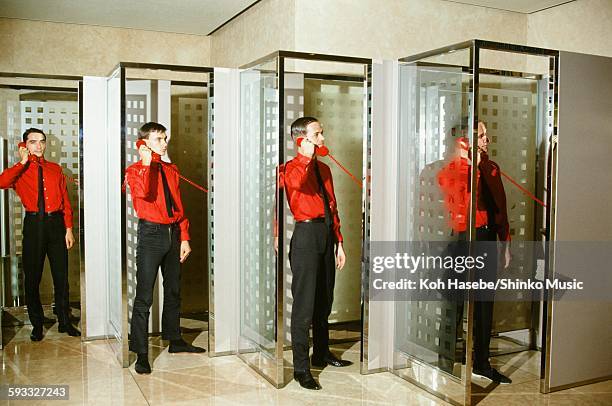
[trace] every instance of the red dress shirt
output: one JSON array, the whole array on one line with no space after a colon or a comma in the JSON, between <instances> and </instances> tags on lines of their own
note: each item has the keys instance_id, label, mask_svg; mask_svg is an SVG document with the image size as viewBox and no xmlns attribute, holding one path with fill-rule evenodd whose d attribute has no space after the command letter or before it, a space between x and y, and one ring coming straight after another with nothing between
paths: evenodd
<instances>
[{"instance_id":1,"label":"red dress shirt","mask_svg":"<svg viewBox=\"0 0 612 406\"><path fill-rule=\"evenodd\" d=\"M63 211L64 217L64 224L66 228L73 228L73 213L69 199L65 178L63 174L61 166L53 162L40 158L38 162L29 162L24 165L19 162L13 166L7 169L0 174L0 188L4 189L9 188L13 188L19 196L26 211L34 212L38 212L38 165L42 166L43 172L43 179L45 202L45 212Z\"/></svg>"},{"instance_id":2,"label":"red dress shirt","mask_svg":"<svg viewBox=\"0 0 612 406\"><path fill-rule=\"evenodd\" d=\"M488 158L487 154L482 154L479 166L477 182L478 188L475 224L476 228L494 223L499 241L510 241L509 225L507 215L506 198L501 177L501 172L499 166ZM450 214L450 224L455 232L462 232L467 230L468 209L470 204L469 181L471 166L466 158L455 158L438 173L438 181L444 195L445 204ZM494 217L490 223L488 208Z\"/></svg>"},{"instance_id":3,"label":"red dress shirt","mask_svg":"<svg viewBox=\"0 0 612 406\"><path fill-rule=\"evenodd\" d=\"M137 213L137 216L141 219L161 224L167 224L178 223L180 228L180 235L181 241L189 240L190 238L188 231L189 227L189 221L185 216L179 188L179 184L178 167L173 164L160 164L152 162L150 166L143 165L141 160L126 168L126 178L130 188L132 198L133 206ZM171 195L175 206L172 217L168 217L164 196L162 180L158 170L163 169L166 176Z\"/></svg>"},{"instance_id":4,"label":"red dress shirt","mask_svg":"<svg viewBox=\"0 0 612 406\"><path fill-rule=\"evenodd\" d=\"M343 238L340 229L340 221L338 212L331 171L329 166L315 159L309 158L299 153L297 157L280 166L278 186L285 189L290 209L296 221L302 221L316 218L325 217L324 200L320 193L320 189L314 169L314 164L318 163L319 170L328 199L332 218L332 229L337 242L342 242Z\"/></svg>"}]
</instances>

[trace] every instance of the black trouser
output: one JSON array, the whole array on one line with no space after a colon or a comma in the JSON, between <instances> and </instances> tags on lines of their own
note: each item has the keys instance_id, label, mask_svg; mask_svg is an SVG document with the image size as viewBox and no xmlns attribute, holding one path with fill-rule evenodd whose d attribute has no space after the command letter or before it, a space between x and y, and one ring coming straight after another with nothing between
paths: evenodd
<instances>
[{"instance_id":1,"label":"black trouser","mask_svg":"<svg viewBox=\"0 0 612 406\"><path fill-rule=\"evenodd\" d=\"M25 291L27 308L30 321L34 327L42 327L44 316L39 289L44 267L45 257L48 256L53 280L55 307L59 324L64 325L69 324L69 295L68 272L68 252L65 239L66 231L63 218L63 213L57 212L50 215L43 216L26 214L23 227L23 243L22 258L25 277Z\"/></svg>"},{"instance_id":2,"label":"black trouser","mask_svg":"<svg viewBox=\"0 0 612 406\"><path fill-rule=\"evenodd\" d=\"M477 290L474 295L474 315L473 340L474 344L473 357L473 370L483 371L491 368L489 360L494 301L494 291L490 290ZM472 256L476 257L485 255L485 268L475 272L475 280L495 281L497 277L497 250L492 248L497 239L497 235L494 229L487 227L481 227L476 229L476 241L484 244L475 244ZM465 239L465 233L460 233L460 239ZM463 301L459 308L463 314Z\"/></svg>"},{"instance_id":3,"label":"black trouser","mask_svg":"<svg viewBox=\"0 0 612 406\"><path fill-rule=\"evenodd\" d=\"M473 359L473 370L483 371L491 368L489 360L494 300L494 290L477 290L474 294L474 313L473 340L474 344ZM485 269L475 270L475 280L495 281L497 277L497 254L496 245L497 237L494 229L487 227L476 228L476 241L483 244L474 243L472 257L484 256ZM456 335L462 334L464 301L467 297L467 291L452 291L444 290L443 295L447 303L444 305L449 307L454 306L456 311L456 318L446 320L453 324L452 329L456 328ZM458 241L449 244L448 255L455 256L469 256L469 244L466 240L468 235L464 232L460 232ZM455 360L454 346L450 353L442 351L439 355L439 367L447 372L452 373ZM451 279L466 281L467 274L463 273L459 274L452 272L446 276Z\"/></svg>"},{"instance_id":4,"label":"black trouser","mask_svg":"<svg viewBox=\"0 0 612 406\"><path fill-rule=\"evenodd\" d=\"M159 267L161 266L163 281L164 298L162 318L162 339L169 340L181 339L180 327L180 230L176 224L166 225L139 220L137 248L137 277L136 296L134 302L131 321L130 344L130 350L139 354L148 352L148 331L150 308L153 302L153 291Z\"/></svg>"},{"instance_id":5,"label":"black trouser","mask_svg":"<svg viewBox=\"0 0 612 406\"><path fill-rule=\"evenodd\" d=\"M309 329L312 323L313 329L313 358L323 359L329 352L329 335L328 318L331 312L335 279L335 262L334 247L335 239L330 227L322 223L297 223L291 240L289 257L292 273L292 283L291 287L293 299L291 319L291 335L293 356L294 372L305 372L310 370L309 353Z\"/></svg>"}]
</instances>

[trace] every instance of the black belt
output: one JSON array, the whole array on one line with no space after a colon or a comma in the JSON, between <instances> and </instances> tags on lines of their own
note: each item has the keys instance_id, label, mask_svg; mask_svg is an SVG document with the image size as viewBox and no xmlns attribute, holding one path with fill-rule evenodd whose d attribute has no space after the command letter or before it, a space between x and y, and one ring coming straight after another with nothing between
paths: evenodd
<instances>
[{"instance_id":1,"label":"black belt","mask_svg":"<svg viewBox=\"0 0 612 406\"><path fill-rule=\"evenodd\" d=\"M160 223L152 222L147 220L141 219L139 219L139 224L150 226L158 226L169 227L178 226L178 224L177 222L165 224L164 223Z\"/></svg>"},{"instance_id":2,"label":"black belt","mask_svg":"<svg viewBox=\"0 0 612 406\"><path fill-rule=\"evenodd\" d=\"M52 217L59 216L63 216L63 211L56 211L52 212L45 212L44 215L46 217ZM26 216L38 216L40 215L39 212L35 212L27 211L25 213Z\"/></svg>"},{"instance_id":3,"label":"black belt","mask_svg":"<svg viewBox=\"0 0 612 406\"><path fill-rule=\"evenodd\" d=\"M297 221L297 223L323 223L325 222L325 218L323 217L318 217L320 218L308 219L300 221Z\"/></svg>"},{"instance_id":4,"label":"black belt","mask_svg":"<svg viewBox=\"0 0 612 406\"><path fill-rule=\"evenodd\" d=\"M492 227L487 225L485 225L483 226L478 227L474 230L479 231L493 231L496 229ZM467 234L467 231L461 231L458 233L459 235L463 234ZM454 235L454 230L453 233Z\"/></svg>"},{"instance_id":5,"label":"black belt","mask_svg":"<svg viewBox=\"0 0 612 406\"><path fill-rule=\"evenodd\" d=\"M494 231L494 227L487 225L482 226L475 229L477 230L484 231Z\"/></svg>"}]
</instances>

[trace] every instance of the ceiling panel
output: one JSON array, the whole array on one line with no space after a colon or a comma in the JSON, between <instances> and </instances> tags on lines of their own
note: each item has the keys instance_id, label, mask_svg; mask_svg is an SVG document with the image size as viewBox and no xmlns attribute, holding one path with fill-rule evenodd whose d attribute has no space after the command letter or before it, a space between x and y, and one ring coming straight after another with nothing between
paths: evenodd
<instances>
[{"instance_id":1,"label":"ceiling panel","mask_svg":"<svg viewBox=\"0 0 612 406\"><path fill-rule=\"evenodd\" d=\"M251 0L108 0L0 0L0 17L105 26L168 32L207 35L221 25L257 1Z\"/></svg>"},{"instance_id":2,"label":"ceiling panel","mask_svg":"<svg viewBox=\"0 0 612 406\"><path fill-rule=\"evenodd\" d=\"M445 0L454 2L499 9L523 13L533 13L548 8L571 2L576 0Z\"/></svg>"}]
</instances>

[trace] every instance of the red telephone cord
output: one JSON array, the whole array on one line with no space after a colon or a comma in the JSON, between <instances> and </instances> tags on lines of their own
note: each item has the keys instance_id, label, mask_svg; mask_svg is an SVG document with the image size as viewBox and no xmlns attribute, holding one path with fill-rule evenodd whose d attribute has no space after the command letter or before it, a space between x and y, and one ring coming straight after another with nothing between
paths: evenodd
<instances>
[{"instance_id":1,"label":"red telephone cord","mask_svg":"<svg viewBox=\"0 0 612 406\"><path fill-rule=\"evenodd\" d=\"M518 188L533 200L538 203L543 207L547 207L547 205L522 186L512 178L508 175L502 171L500 171L502 175L506 178Z\"/></svg>"},{"instance_id":2,"label":"red telephone cord","mask_svg":"<svg viewBox=\"0 0 612 406\"><path fill-rule=\"evenodd\" d=\"M161 161L151 161L153 162L157 162L161 164L175 172L179 177L180 178L188 183L194 187L204 192L208 193L208 190L202 186L185 177L179 173L171 166L164 162L160 160ZM122 192L125 192L127 184L127 180L124 176L124 180L122 186Z\"/></svg>"},{"instance_id":3,"label":"red telephone cord","mask_svg":"<svg viewBox=\"0 0 612 406\"><path fill-rule=\"evenodd\" d=\"M361 188L362 188L362 183L351 173L334 157L329 152L328 155L344 172L351 177L352 180Z\"/></svg>"}]
</instances>

